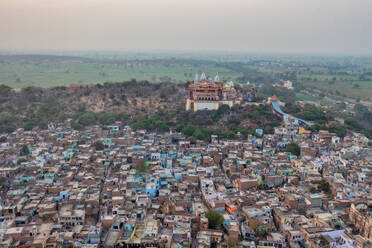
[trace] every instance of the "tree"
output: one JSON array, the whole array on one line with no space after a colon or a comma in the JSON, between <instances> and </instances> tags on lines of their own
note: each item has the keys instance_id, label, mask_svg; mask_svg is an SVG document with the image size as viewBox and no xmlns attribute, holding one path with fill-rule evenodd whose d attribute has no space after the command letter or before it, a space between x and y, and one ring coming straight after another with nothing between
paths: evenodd
<instances>
[{"instance_id":1,"label":"tree","mask_svg":"<svg viewBox=\"0 0 372 248\"><path fill-rule=\"evenodd\" d=\"M298 118L299 117L306 120L313 121L323 122L327 120L327 117L325 113L322 109L310 104L305 104L304 108L302 113L298 114Z\"/></svg>"},{"instance_id":2,"label":"tree","mask_svg":"<svg viewBox=\"0 0 372 248\"><path fill-rule=\"evenodd\" d=\"M275 121L271 121L269 124L270 126L274 128L275 127L277 127L281 125L279 121L273 120Z\"/></svg>"},{"instance_id":3,"label":"tree","mask_svg":"<svg viewBox=\"0 0 372 248\"><path fill-rule=\"evenodd\" d=\"M286 148L286 151L289 152L294 155L299 156L301 152L301 149L297 143L291 142L293 143L288 144Z\"/></svg>"},{"instance_id":4,"label":"tree","mask_svg":"<svg viewBox=\"0 0 372 248\"><path fill-rule=\"evenodd\" d=\"M158 122L155 123L156 128L161 131L164 132L168 131L169 129L168 125L166 123L158 121Z\"/></svg>"},{"instance_id":5,"label":"tree","mask_svg":"<svg viewBox=\"0 0 372 248\"><path fill-rule=\"evenodd\" d=\"M331 192L331 188L329 183L323 178L319 184L321 190L325 192L326 193L330 194Z\"/></svg>"},{"instance_id":6,"label":"tree","mask_svg":"<svg viewBox=\"0 0 372 248\"><path fill-rule=\"evenodd\" d=\"M71 128L73 128L75 130L80 130L82 127L78 122L74 121L71 123Z\"/></svg>"},{"instance_id":7,"label":"tree","mask_svg":"<svg viewBox=\"0 0 372 248\"><path fill-rule=\"evenodd\" d=\"M95 113L90 111L90 112L83 113L78 119L79 123L80 124L84 126L94 125L93 124L95 123L96 119Z\"/></svg>"},{"instance_id":8,"label":"tree","mask_svg":"<svg viewBox=\"0 0 372 248\"><path fill-rule=\"evenodd\" d=\"M11 87L1 84L0 85L0 96L7 96L11 93L12 89Z\"/></svg>"},{"instance_id":9,"label":"tree","mask_svg":"<svg viewBox=\"0 0 372 248\"><path fill-rule=\"evenodd\" d=\"M202 130L198 129L193 133L193 135L194 137L199 140L206 140L207 136L206 135Z\"/></svg>"},{"instance_id":10,"label":"tree","mask_svg":"<svg viewBox=\"0 0 372 248\"><path fill-rule=\"evenodd\" d=\"M2 185L6 183L7 179L6 177L2 177L1 175L0 180L0 185Z\"/></svg>"},{"instance_id":11,"label":"tree","mask_svg":"<svg viewBox=\"0 0 372 248\"><path fill-rule=\"evenodd\" d=\"M37 124L33 121L29 121L25 123L23 127L26 131L32 130L36 125L37 127Z\"/></svg>"},{"instance_id":12,"label":"tree","mask_svg":"<svg viewBox=\"0 0 372 248\"><path fill-rule=\"evenodd\" d=\"M49 120L53 118L53 119L58 115L61 110L61 104L59 103L55 97L48 97L39 107L36 113L37 118L43 120Z\"/></svg>"},{"instance_id":13,"label":"tree","mask_svg":"<svg viewBox=\"0 0 372 248\"><path fill-rule=\"evenodd\" d=\"M0 143L3 143L7 141L7 137L5 136L1 136L0 139Z\"/></svg>"},{"instance_id":14,"label":"tree","mask_svg":"<svg viewBox=\"0 0 372 248\"><path fill-rule=\"evenodd\" d=\"M206 219L207 217L208 221L209 228L214 229L215 229L222 225L224 221L224 218L222 214L215 210L209 210L206 214Z\"/></svg>"},{"instance_id":15,"label":"tree","mask_svg":"<svg viewBox=\"0 0 372 248\"><path fill-rule=\"evenodd\" d=\"M345 118L344 123L348 125L349 126L354 129L359 130L363 129L363 126L356 120L350 117L346 117L348 118Z\"/></svg>"},{"instance_id":16,"label":"tree","mask_svg":"<svg viewBox=\"0 0 372 248\"><path fill-rule=\"evenodd\" d=\"M195 144L196 142L196 138L194 136L191 136L187 137L187 139L191 144Z\"/></svg>"},{"instance_id":17,"label":"tree","mask_svg":"<svg viewBox=\"0 0 372 248\"><path fill-rule=\"evenodd\" d=\"M188 125L181 130L182 133L187 136L192 136L195 131L195 126L188 124L190 125Z\"/></svg>"},{"instance_id":18,"label":"tree","mask_svg":"<svg viewBox=\"0 0 372 248\"><path fill-rule=\"evenodd\" d=\"M117 116L115 113L111 113L101 112L97 114L97 118L100 123L100 124L105 125L109 125L114 123L118 117Z\"/></svg>"},{"instance_id":19,"label":"tree","mask_svg":"<svg viewBox=\"0 0 372 248\"><path fill-rule=\"evenodd\" d=\"M30 153L30 151L27 145L26 144L22 146L20 151L22 155L26 155Z\"/></svg>"},{"instance_id":20,"label":"tree","mask_svg":"<svg viewBox=\"0 0 372 248\"><path fill-rule=\"evenodd\" d=\"M17 116L13 115L6 114L2 114L0 117L0 133L5 132L3 133L8 133L13 132L16 128L16 123L17 123L19 119Z\"/></svg>"},{"instance_id":21,"label":"tree","mask_svg":"<svg viewBox=\"0 0 372 248\"><path fill-rule=\"evenodd\" d=\"M97 142L93 142L95 143L93 144L96 150L99 151L104 150L104 145L102 141L95 141Z\"/></svg>"},{"instance_id":22,"label":"tree","mask_svg":"<svg viewBox=\"0 0 372 248\"><path fill-rule=\"evenodd\" d=\"M262 190L265 189L266 185L266 183L264 182L259 182L258 185L258 189Z\"/></svg>"},{"instance_id":23,"label":"tree","mask_svg":"<svg viewBox=\"0 0 372 248\"><path fill-rule=\"evenodd\" d=\"M317 190L313 185L310 189L311 194L312 193L316 193L317 191Z\"/></svg>"},{"instance_id":24,"label":"tree","mask_svg":"<svg viewBox=\"0 0 372 248\"><path fill-rule=\"evenodd\" d=\"M333 125L329 127L328 130L333 133L337 133L335 134L340 137L345 137L346 135L347 130L346 128L342 126Z\"/></svg>"}]
</instances>

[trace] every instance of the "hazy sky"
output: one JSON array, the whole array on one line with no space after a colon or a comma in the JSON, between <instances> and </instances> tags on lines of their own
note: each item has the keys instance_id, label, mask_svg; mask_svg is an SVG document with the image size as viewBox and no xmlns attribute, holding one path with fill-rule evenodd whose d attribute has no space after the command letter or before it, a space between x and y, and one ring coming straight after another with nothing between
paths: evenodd
<instances>
[{"instance_id":1,"label":"hazy sky","mask_svg":"<svg viewBox=\"0 0 372 248\"><path fill-rule=\"evenodd\" d=\"M152 50L211 50L261 52L299 52L372 54L372 0L0 0L0 50L47 50L51 49L64 50L133 50L137 51Z\"/></svg>"}]
</instances>

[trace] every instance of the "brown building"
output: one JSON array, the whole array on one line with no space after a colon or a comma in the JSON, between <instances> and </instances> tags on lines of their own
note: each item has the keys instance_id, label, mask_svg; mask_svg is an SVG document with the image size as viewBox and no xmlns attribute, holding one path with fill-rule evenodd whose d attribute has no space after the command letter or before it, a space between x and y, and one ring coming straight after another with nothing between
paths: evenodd
<instances>
[{"instance_id":1,"label":"brown building","mask_svg":"<svg viewBox=\"0 0 372 248\"><path fill-rule=\"evenodd\" d=\"M188 92L188 97L186 101L186 110L198 111L199 110L217 110L221 106L225 104L231 107L236 104L240 104L240 99L237 92L231 83L227 84L218 83L218 77L217 75L215 81L208 80L203 72L203 74L200 81L196 79L194 83L189 85L187 88Z\"/></svg>"},{"instance_id":2,"label":"brown building","mask_svg":"<svg viewBox=\"0 0 372 248\"><path fill-rule=\"evenodd\" d=\"M349 218L355 226L362 236L368 239L372 239L372 216L369 210L370 202L369 203L369 204L362 203L357 205L352 204L350 207L349 214Z\"/></svg>"},{"instance_id":3,"label":"brown building","mask_svg":"<svg viewBox=\"0 0 372 248\"><path fill-rule=\"evenodd\" d=\"M236 185L238 189L243 190L252 188L256 188L258 183L258 180L256 179L245 178L241 178L237 180L236 181Z\"/></svg>"}]
</instances>

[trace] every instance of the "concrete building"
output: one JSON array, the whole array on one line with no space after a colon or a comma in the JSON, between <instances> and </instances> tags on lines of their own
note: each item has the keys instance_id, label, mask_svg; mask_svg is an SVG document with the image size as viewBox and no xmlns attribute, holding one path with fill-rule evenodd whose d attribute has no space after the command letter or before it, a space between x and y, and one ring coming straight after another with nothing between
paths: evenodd
<instances>
[{"instance_id":1,"label":"concrete building","mask_svg":"<svg viewBox=\"0 0 372 248\"><path fill-rule=\"evenodd\" d=\"M203 72L203 74L200 81L196 78L195 82L189 85L187 89L188 91L188 96L186 100L186 110L198 111L199 110L217 110L221 106L225 104L231 107L236 104L240 104L241 100L241 96L234 87L233 83L228 83L224 84L219 82L217 74L215 81L208 80Z\"/></svg>"}]
</instances>

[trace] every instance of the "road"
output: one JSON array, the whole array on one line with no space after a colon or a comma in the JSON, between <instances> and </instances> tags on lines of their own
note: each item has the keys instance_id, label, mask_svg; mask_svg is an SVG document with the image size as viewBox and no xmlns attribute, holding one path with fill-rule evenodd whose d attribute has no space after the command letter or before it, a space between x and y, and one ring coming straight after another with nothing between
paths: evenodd
<instances>
[{"instance_id":1,"label":"road","mask_svg":"<svg viewBox=\"0 0 372 248\"><path fill-rule=\"evenodd\" d=\"M312 126L312 123L309 122L298 118L283 112L280 107L279 103L277 102L272 102L272 106L275 112L283 116L283 118L286 124L290 124L289 118L295 119L294 120L294 122L295 124L302 123L308 126Z\"/></svg>"}]
</instances>

